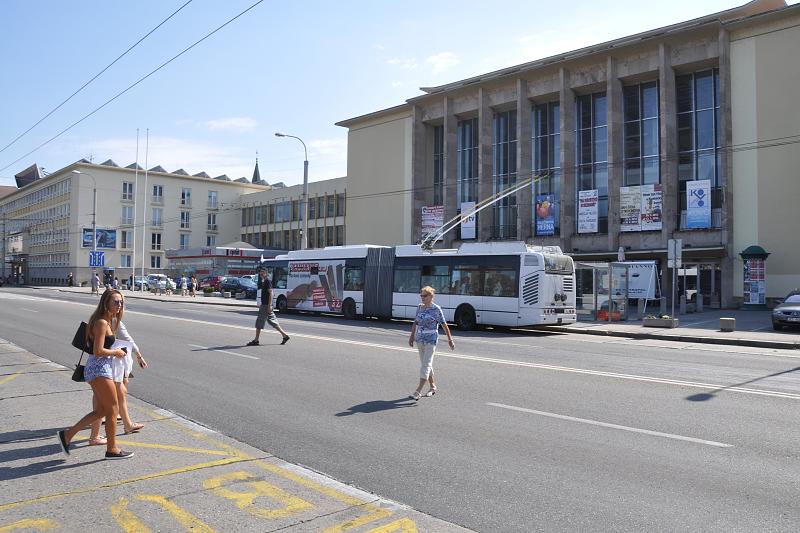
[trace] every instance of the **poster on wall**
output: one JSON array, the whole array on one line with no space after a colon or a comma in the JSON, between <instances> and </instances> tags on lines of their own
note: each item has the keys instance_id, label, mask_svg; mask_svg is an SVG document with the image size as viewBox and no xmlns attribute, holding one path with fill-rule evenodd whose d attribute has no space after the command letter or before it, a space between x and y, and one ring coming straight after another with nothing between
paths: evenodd
<instances>
[{"instance_id":1,"label":"poster on wall","mask_svg":"<svg viewBox=\"0 0 800 533\"><path fill-rule=\"evenodd\" d=\"M650 184L641 187L641 231L662 230L662 225L663 188L661 184Z\"/></svg>"},{"instance_id":2,"label":"poster on wall","mask_svg":"<svg viewBox=\"0 0 800 533\"><path fill-rule=\"evenodd\" d=\"M423 239L429 234L440 228L444 223L443 217L444 215L444 207L440 205L438 206L423 206L421 209L421 236Z\"/></svg>"},{"instance_id":3,"label":"poster on wall","mask_svg":"<svg viewBox=\"0 0 800 533\"><path fill-rule=\"evenodd\" d=\"M97 248L116 249L116 240L117 230L113 229L105 229L97 228L96 230ZM93 248L94 246L92 236L92 228L83 228L82 239L82 248Z\"/></svg>"},{"instance_id":4,"label":"poster on wall","mask_svg":"<svg viewBox=\"0 0 800 533\"><path fill-rule=\"evenodd\" d=\"M555 234L555 217L554 194L541 194L536 196L535 212L536 218L536 236L551 236Z\"/></svg>"},{"instance_id":5,"label":"poster on wall","mask_svg":"<svg viewBox=\"0 0 800 533\"><path fill-rule=\"evenodd\" d=\"M629 187L620 187L620 231L624 232L641 231L641 222L642 196L641 187L637 186L631 186Z\"/></svg>"},{"instance_id":6,"label":"poster on wall","mask_svg":"<svg viewBox=\"0 0 800 533\"><path fill-rule=\"evenodd\" d=\"M687 205L686 220L686 229L702 229L711 227L711 208L710 185L710 180L697 180L686 182Z\"/></svg>"},{"instance_id":7,"label":"poster on wall","mask_svg":"<svg viewBox=\"0 0 800 533\"><path fill-rule=\"evenodd\" d=\"M476 215L472 213L475 209L475 202L462 202L460 212L462 216L461 223L461 239L476 239Z\"/></svg>"},{"instance_id":8,"label":"poster on wall","mask_svg":"<svg viewBox=\"0 0 800 533\"><path fill-rule=\"evenodd\" d=\"M578 233L596 233L598 230L598 207L599 199L598 190L589 190L579 191L578 196Z\"/></svg>"},{"instance_id":9,"label":"poster on wall","mask_svg":"<svg viewBox=\"0 0 800 533\"><path fill-rule=\"evenodd\" d=\"M288 266L287 293L288 304L290 308L324 312L340 312L342 308L345 262L342 258L335 260L305 261L291 261Z\"/></svg>"},{"instance_id":10,"label":"poster on wall","mask_svg":"<svg viewBox=\"0 0 800 533\"><path fill-rule=\"evenodd\" d=\"M743 303L751 305L765 304L766 284L765 260L760 258L744 259L743 282L744 280L743 288L744 292L743 297Z\"/></svg>"}]
</instances>

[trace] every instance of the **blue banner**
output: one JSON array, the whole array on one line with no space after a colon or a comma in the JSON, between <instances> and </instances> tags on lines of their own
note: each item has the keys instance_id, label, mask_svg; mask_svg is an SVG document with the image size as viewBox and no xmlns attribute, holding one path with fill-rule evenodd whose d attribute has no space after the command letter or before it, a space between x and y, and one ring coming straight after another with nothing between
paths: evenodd
<instances>
[{"instance_id":1,"label":"blue banner","mask_svg":"<svg viewBox=\"0 0 800 533\"><path fill-rule=\"evenodd\" d=\"M686 229L702 229L711 227L711 207L710 180L686 181L687 206L686 219Z\"/></svg>"},{"instance_id":2,"label":"blue banner","mask_svg":"<svg viewBox=\"0 0 800 533\"><path fill-rule=\"evenodd\" d=\"M541 236L551 236L555 234L555 207L553 194L541 194L536 197L535 211L536 225L536 235Z\"/></svg>"}]
</instances>

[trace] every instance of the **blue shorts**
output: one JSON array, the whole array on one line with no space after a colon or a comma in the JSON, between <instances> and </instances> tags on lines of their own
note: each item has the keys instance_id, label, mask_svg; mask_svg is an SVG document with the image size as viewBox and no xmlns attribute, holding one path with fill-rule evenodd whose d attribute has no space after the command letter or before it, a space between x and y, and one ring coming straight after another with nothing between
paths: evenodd
<instances>
[{"instance_id":1,"label":"blue shorts","mask_svg":"<svg viewBox=\"0 0 800 533\"><path fill-rule=\"evenodd\" d=\"M86 362L84 373L85 381L90 382L99 377L102 377L113 381L113 376L112 357L98 357L93 355L89 355Z\"/></svg>"}]
</instances>

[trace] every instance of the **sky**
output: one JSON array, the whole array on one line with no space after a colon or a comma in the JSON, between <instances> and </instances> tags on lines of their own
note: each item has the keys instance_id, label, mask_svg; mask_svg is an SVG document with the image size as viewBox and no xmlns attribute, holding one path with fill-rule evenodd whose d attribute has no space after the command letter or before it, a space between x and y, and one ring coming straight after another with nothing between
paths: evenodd
<instances>
[{"instance_id":1,"label":"sky","mask_svg":"<svg viewBox=\"0 0 800 533\"><path fill-rule=\"evenodd\" d=\"M496 3L475 0L403 1L361 0L288 2L265 0L75 126L51 140L146 75L257 2L253 0L193 0L43 122L9 146L18 137L184 4L188 0L141 0L133 2L98 0L1 0L0 5L0 185L15 185L13 175L35 163L52 173L84 157L98 164L110 158L122 167L137 161L137 128L139 132L138 164L188 172L251 178L257 156L262 180L293 185L303 182L303 146L295 139L274 137L276 130L300 137L308 147L309 181L346 176L347 130L334 123L401 104L422 93L419 88L443 84L729 9L746 2L725 0L650 2L623 0L600 3L580 0L567 4L531 0ZM144 150L149 129L149 150Z\"/></svg>"}]
</instances>

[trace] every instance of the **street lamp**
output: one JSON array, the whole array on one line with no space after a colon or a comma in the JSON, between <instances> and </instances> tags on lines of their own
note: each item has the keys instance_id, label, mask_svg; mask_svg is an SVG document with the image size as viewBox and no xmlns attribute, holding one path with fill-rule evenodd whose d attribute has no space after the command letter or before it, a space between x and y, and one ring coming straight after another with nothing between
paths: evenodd
<instances>
[{"instance_id":1,"label":"street lamp","mask_svg":"<svg viewBox=\"0 0 800 533\"><path fill-rule=\"evenodd\" d=\"M280 137L287 137L296 139L302 143L305 155L304 164L303 197L301 208L303 222L302 227L301 249L307 249L308 219L308 158L306 146L302 139L296 136L276 131L275 136Z\"/></svg>"},{"instance_id":2,"label":"street lamp","mask_svg":"<svg viewBox=\"0 0 800 533\"><path fill-rule=\"evenodd\" d=\"M85 175L91 178L93 182L93 200L92 223L93 249L96 253L97 246L96 225L96 207L97 195L96 180L90 173L77 170L73 170L72 174Z\"/></svg>"}]
</instances>

